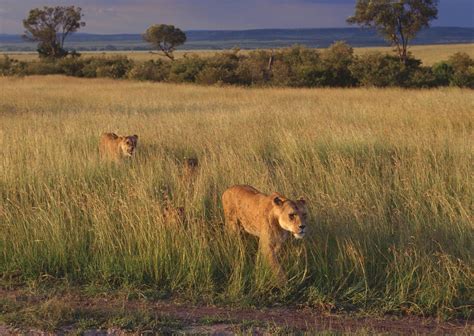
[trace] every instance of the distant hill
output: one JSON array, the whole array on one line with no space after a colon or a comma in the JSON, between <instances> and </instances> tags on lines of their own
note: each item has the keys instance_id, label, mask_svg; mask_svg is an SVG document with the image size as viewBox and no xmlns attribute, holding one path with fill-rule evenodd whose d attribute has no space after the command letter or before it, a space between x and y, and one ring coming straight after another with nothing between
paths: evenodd
<instances>
[{"instance_id":1,"label":"distant hill","mask_svg":"<svg viewBox=\"0 0 474 336\"><path fill-rule=\"evenodd\" d=\"M374 30L357 28L315 28L313 29L263 29L234 31L230 30L217 31L211 30L187 31L188 42L179 49L186 50L212 50L229 49L237 46L243 49L272 48L285 47L295 44L301 44L310 47L326 47L335 41L343 40L356 47L377 46L388 45ZM67 47L81 51L128 50L149 50L149 46L142 39L141 34L111 34L113 35L77 33L68 38ZM434 27L422 31L412 43L416 45L433 44L474 43L474 28L444 27ZM36 51L36 44L23 41L20 35L12 35L0 34L0 51Z\"/></svg>"}]
</instances>

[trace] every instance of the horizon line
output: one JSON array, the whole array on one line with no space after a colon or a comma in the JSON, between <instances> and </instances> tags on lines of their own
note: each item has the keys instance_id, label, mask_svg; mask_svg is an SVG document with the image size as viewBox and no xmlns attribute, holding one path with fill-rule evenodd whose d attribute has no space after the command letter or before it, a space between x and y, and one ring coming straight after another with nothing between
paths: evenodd
<instances>
[{"instance_id":1,"label":"horizon line","mask_svg":"<svg viewBox=\"0 0 474 336\"><path fill-rule=\"evenodd\" d=\"M371 30L375 30L375 28L359 27L349 27L313 27L291 28L262 28L240 29L192 29L182 30L185 32L210 32L208 31L217 32L222 32L251 31L274 30L312 30L316 29L320 30L343 29L350 29ZM130 35L143 34L143 32L123 33L111 33L89 32L82 32L78 31L73 33L74 34L105 35ZM424 29L424 30L432 28L453 28L470 29L474 29L474 26L468 26L470 27L462 26L432 26ZM1 33L0 31L0 35L21 35L24 33Z\"/></svg>"}]
</instances>

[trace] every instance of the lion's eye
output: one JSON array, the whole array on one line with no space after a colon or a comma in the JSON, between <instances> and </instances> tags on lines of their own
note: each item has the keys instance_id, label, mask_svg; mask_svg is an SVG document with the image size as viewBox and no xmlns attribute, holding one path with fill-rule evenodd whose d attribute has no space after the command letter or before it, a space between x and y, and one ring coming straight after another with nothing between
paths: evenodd
<instances>
[{"instance_id":1,"label":"lion's eye","mask_svg":"<svg viewBox=\"0 0 474 336\"><path fill-rule=\"evenodd\" d=\"M294 220L295 218L295 214L289 214L289 216L290 220Z\"/></svg>"}]
</instances>

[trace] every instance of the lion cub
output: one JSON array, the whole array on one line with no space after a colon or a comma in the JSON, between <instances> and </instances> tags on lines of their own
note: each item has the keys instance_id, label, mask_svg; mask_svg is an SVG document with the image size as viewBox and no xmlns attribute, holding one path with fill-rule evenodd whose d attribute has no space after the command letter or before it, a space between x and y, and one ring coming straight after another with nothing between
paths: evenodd
<instances>
[{"instance_id":1,"label":"lion cub","mask_svg":"<svg viewBox=\"0 0 474 336\"><path fill-rule=\"evenodd\" d=\"M123 157L131 157L135 153L138 139L138 135L126 136L119 136L114 133L103 133L100 138L99 147L99 151L101 158L116 161Z\"/></svg>"},{"instance_id":2,"label":"lion cub","mask_svg":"<svg viewBox=\"0 0 474 336\"><path fill-rule=\"evenodd\" d=\"M222 195L222 200L225 218L226 226L234 232L239 231L242 227L246 232L259 237L259 249L262 254L267 260L279 279L283 281L286 277L278 260L278 254L282 245L291 233L295 238L300 239L304 237L306 228L307 209L305 199L300 199L293 201L288 199L276 192L270 195L266 195L260 192L256 189L247 185L239 185L228 188Z\"/></svg>"}]
</instances>

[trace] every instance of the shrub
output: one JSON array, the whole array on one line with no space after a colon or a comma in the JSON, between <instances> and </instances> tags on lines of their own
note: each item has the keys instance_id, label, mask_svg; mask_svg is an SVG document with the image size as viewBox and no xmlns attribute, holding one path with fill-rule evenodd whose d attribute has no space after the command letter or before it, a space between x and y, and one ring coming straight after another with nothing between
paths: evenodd
<instances>
[{"instance_id":1,"label":"shrub","mask_svg":"<svg viewBox=\"0 0 474 336\"><path fill-rule=\"evenodd\" d=\"M323 68L321 74L324 78L320 81L323 86L333 86L346 87L355 85L357 82L352 73L350 68L354 61L354 51L352 47L343 41L338 41L333 44L323 52L321 56L323 63Z\"/></svg>"},{"instance_id":2,"label":"shrub","mask_svg":"<svg viewBox=\"0 0 474 336\"><path fill-rule=\"evenodd\" d=\"M294 71L289 64L277 58L273 63L271 70L268 74L265 80L275 86L279 86L283 87L288 86L296 86L296 82L294 79L295 76Z\"/></svg>"},{"instance_id":3,"label":"shrub","mask_svg":"<svg viewBox=\"0 0 474 336\"><path fill-rule=\"evenodd\" d=\"M461 72L455 72L452 79L451 84L453 86L464 87L474 89L474 66L470 66L470 67Z\"/></svg>"},{"instance_id":4,"label":"shrub","mask_svg":"<svg viewBox=\"0 0 474 336\"><path fill-rule=\"evenodd\" d=\"M454 86L474 88L474 61L468 54L459 52L453 55L449 58L448 62L451 66L453 70L452 78L451 76L450 80L450 84Z\"/></svg>"},{"instance_id":5,"label":"shrub","mask_svg":"<svg viewBox=\"0 0 474 336\"><path fill-rule=\"evenodd\" d=\"M27 75L42 75L61 74L62 70L58 63L53 60L47 59L45 59L40 61L28 62L25 71Z\"/></svg>"},{"instance_id":6,"label":"shrub","mask_svg":"<svg viewBox=\"0 0 474 336\"><path fill-rule=\"evenodd\" d=\"M379 52L372 52L359 57L355 61L350 67L353 76L364 86L386 87L393 86L409 86L410 74L419 69L422 61L409 57L406 64L400 62L399 57L384 54Z\"/></svg>"},{"instance_id":7,"label":"shrub","mask_svg":"<svg viewBox=\"0 0 474 336\"><path fill-rule=\"evenodd\" d=\"M240 58L236 71L236 75L240 84L247 85L262 85L268 82L270 74L268 68L269 60L271 56L270 52L262 50L255 50L257 51L252 51L246 56Z\"/></svg>"},{"instance_id":8,"label":"shrub","mask_svg":"<svg viewBox=\"0 0 474 336\"><path fill-rule=\"evenodd\" d=\"M0 75L5 76L7 76L14 75L13 70L12 72L13 68L14 60L10 58L6 55L5 54L1 60L0 58Z\"/></svg>"},{"instance_id":9,"label":"shrub","mask_svg":"<svg viewBox=\"0 0 474 336\"><path fill-rule=\"evenodd\" d=\"M207 59L203 67L196 77L196 82L203 84L209 84L208 85L217 83L234 84L239 84L239 80L236 71L238 67L240 59L238 55L238 50L232 50L234 51L217 54L211 58Z\"/></svg>"},{"instance_id":10,"label":"shrub","mask_svg":"<svg viewBox=\"0 0 474 336\"><path fill-rule=\"evenodd\" d=\"M170 62L166 62L162 60L151 60L140 64L137 64L131 68L127 75L131 79L140 80L161 81L165 81L168 79L170 71Z\"/></svg>"},{"instance_id":11,"label":"shrub","mask_svg":"<svg viewBox=\"0 0 474 336\"><path fill-rule=\"evenodd\" d=\"M83 71L84 78L85 77L92 78L97 77L97 73L96 73L99 61L97 60L99 59L92 58L87 60L85 65L82 71Z\"/></svg>"},{"instance_id":12,"label":"shrub","mask_svg":"<svg viewBox=\"0 0 474 336\"><path fill-rule=\"evenodd\" d=\"M300 45L296 45L289 48L284 49L277 54L277 58L281 60L291 66L296 67L302 65L317 64L320 60L320 56L318 51Z\"/></svg>"},{"instance_id":13,"label":"shrub","mask_svg":"<svg viewBox=\"0 0 474 336\"><path fill-rule=\"evenodd\" d=\"M353 48L344 42L336 42L327 49L320 53L316 50L297 45L289 48L274 51L257 50L241 56L238 49L217 54L207 59L194 54L172 62L161 60L152 60L135 64L125 56L83 58L73 52L66 58L58 60L43 60L26 63L17 61L5 56L0 61L0 76L63 74L80 77L94 77L127 78L139 80L182 82L190 82L210 85L218 83L240 85L267 85L289 87L349 87L358 85L380 87L391 87L395 86L406 87L427 88L446 85L474 88L474 61L467 53L456 53L446 61L437 63L430 67L422 67L420 60L409 57L406 63L400 62L398 57L377 52L369 53L358 57L354 56Z\"/></svg>"},{"instance_id":14,"label":"shrub","mask_svg":"<svg viewBox=\"0 0 474 336\"><path fill-rule=\"evenodd\" d=\"M297 87L308 86L314 86L315 80L314 76L315 72L313 71L321 64L320 55L316 50L309 49L305 47L296 45L290 48L284 49L275 55L275 60L272 72L272 83L278 85Z\"/></svg>"},{"instance_id":15,"label":"shrub","mask_svg":"<svg viewBox=\"0 0 474 336\"><path fill-rule=\"evenodd\" d=\"M23 75L25 71L26 66L26 62L21 62L17 60L11 58L6 55L4 55L0 61L0 76L6 76Z\"/></svg>"},{"instance_id":16,"label":"shrub","mask_svg":"<svg viewBox=\"0 0 474 336\"><path fill-rule=\"evenodd\" d=\"M343 42L336 42L321 54L314 50L299 46L295 46L284 50L276 55L272 71L272 83L276 85L302 87L337 86L354 86L357 82L350 70L350 66L354 60L353 49L347 44Z\"/></svg>"},{"instance_id":17,"label":"shrub","mask_svg":"<svg viewBox=\"0 0 474 336\"><path fill-rule=\"evenodd\" d=\"M170 81L179 83L184 82L195 82L196 78L200 71L205 67L206 61L202 58L196 55L189 56L185 55L183 58L173 61L171 66L169 79Z\"/></svg>"},{"instance_id":18,"label":"shrub","mask_svg":"<svg viewBox=\"0 0 474 336\"><path fill-rule=\"evenodd\" d=\"M416 88L428 88L435 87L440 85L437 78L430 67L421 67L410 73L410 77L405 86Z\"/></svg>"},{"instance_id":19,"label":"shrub","mask_svg":"<svg viewBox=\"0 0 474 336\"><path fill-rule=\"evenodd\" d=\"M210 85L218 83L223 83L222 77L227 75L222 73L221 69L220 69L213 67L204 67L197 75L195 81L196 79L196 83Z\"/></svg>"},{"instance_id":20,"label":"shrub","mask_svg":"<svg viewBox=\"0 0 474 336\"><path fill-rule=\"evenodd\" d=\"M83 71L85 65L85 61L79 57L67 57L69 58L64 58L57 61L62 73L63 73L69 76L82 77L84 76Z\"/></svg>"},{"instance_id":21,"label":"shrub","mask_svg":"<svg viewBox=\"0 0 474 336\"><path fill-rule=\"evenodd\" d=\"M454 71L452 65L447 62L444 61L437 63L432 66L432 72L436 80L437 85L442 86L446 86L450 84Z\"/></svg>"},{"instance_id":22,"label":"shrub","mask_svg":"<svg viewBox=\"0 0 474 336\"><path fill-rule=\"evenodd\" d=\"M85 77L108 77L117 79L119 78L123 78L133 66L133 62L126 57L120 56L116 56L114 57L106 57L90 58L85 61L86 63L82 71Z\"/></svg>"},{"instance_id":23,"label":"shrub","mask_svg":"<svg viewBox=\"0 0 474 336\"><path fill-rule=\"evenodd\" d=\"M321 62L319 64L299 66L295 68L295 74L299 79L296 85L300 87L321 87L328 86L331 81L331 75Z\"/></svg>"}]
</instances>

